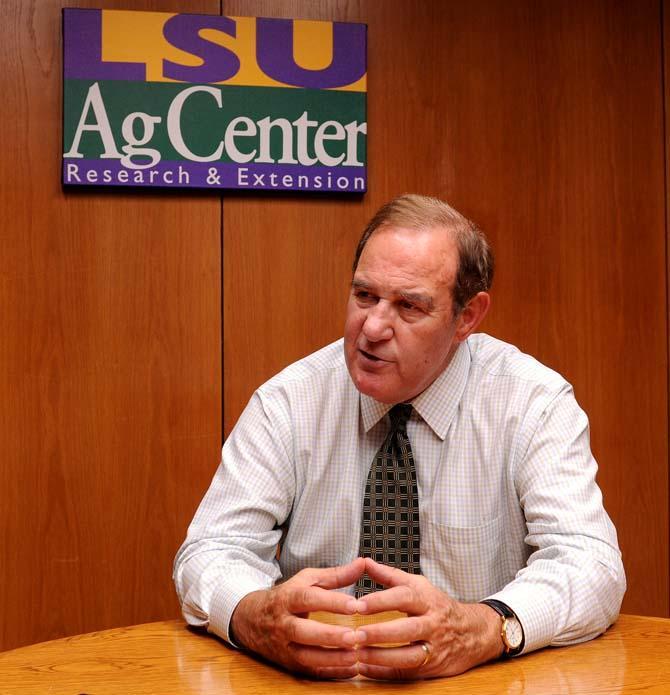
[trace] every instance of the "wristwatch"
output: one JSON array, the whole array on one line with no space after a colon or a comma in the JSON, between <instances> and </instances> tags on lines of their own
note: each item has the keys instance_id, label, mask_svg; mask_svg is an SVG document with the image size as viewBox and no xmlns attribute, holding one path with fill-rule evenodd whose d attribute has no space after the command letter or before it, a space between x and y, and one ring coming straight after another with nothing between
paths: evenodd
<instances>
[{"instance_id":1,"label":"wristwatch","mask_svg":"<svg viewBox=\"0 0 670 695\"><path fill-rule=\"evenodd\" d=\"M480 602L487 605L496 611L501 617L501 636L504 646L503 657L510 657L518 655L523 649L525 642L525 638L523 628L516 615L509 606L502 602L494 599L487 599Z\"/></svg>"}]
</instances>

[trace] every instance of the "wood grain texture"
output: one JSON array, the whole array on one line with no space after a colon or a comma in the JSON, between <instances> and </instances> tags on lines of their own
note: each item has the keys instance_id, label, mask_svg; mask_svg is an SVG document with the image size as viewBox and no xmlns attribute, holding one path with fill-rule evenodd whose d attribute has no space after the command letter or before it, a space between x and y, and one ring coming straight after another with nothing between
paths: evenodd
<instances>
[{"instance_id":1,"label":"wood grain texture","mask_svg":"<svg viewBox=\"0 0 670 695\"><path fill-rule=\"evenodd\" d=\"M480 695L508 694L543 695L554 693L580 695L644 693L662 695L670 690L670 620L622 615L615 626L595 641L559 649L547 649L510 661L487 664L457 677L422 682L418 684L380 683L362 678L325 684L292 676L243 652L235 651L211 636L190 632L178 621L149 624L78 636L0 654L0 694L5 695L77 695L84 693L103 695L166 693L173 695L246 695L254 693L273 693L277 695L334 691L341 695L368 693L400 695L419 688L422 694L476 693Z\"/></svg>"},{"instance_id":2,"label":"wood grain texture","mask_svg":"<svg viewBox=\"0 0 670 695\"><path fill-rule=\"evenodd\" d=\"M3 97L0 170L0 547L0 649L78 632L174 616L177 610L170 579L172 557L217 463L221 433L221 276L224 272L225 428L228 432L255 387L283 366L341 335L352 251L364 223L381 202L408 189L442 196L479 222L492 238L498 258L493 310L484 329L519 346L568 376L589 416L606 504L618 528L630 585L624 606L630 612L667 615L670 609L668 479L666 190L660 3L592 0L582 3L476 0L466 3L353 0L223 0L226 14L364 21L369 25L369 192L361 198L225 194L224 266L220 266L220 199L206 195L64 193L59 185L61 86L60 2L5 0L0 5L0 85ZM219 0L137 1L133 9L219 13ZM100 6L90 0L71 0L70 6ZM119 0L104 7L129 7Z\"/></svg>"},{"instance_id":3,"label":"wood grain texture","mask_svg":"<svg viewBox=\"0 0 670 695\"><path fill-rule=\"evenodd\" d=\"M666 293L670 298L670 164L670 0L663 0L662 5L663 32L664 78L663 88L664 92L665 120L665 167L666 225ZM666 315L667 329L666 333L670 365L670 301L666 306ZM670 508L670 463L667 476L668 498L668 504ZM668 387L670 396L670 371L668 377ZM669 527L670 525L670 510L669 512ZM670 566L668 571L670 576Z\"/></svg>"},{"instance_id":4,"label":"wood grain texture","mask_svg":"<svg viewBox=\"0 0 670 695\"><path fill-rule=\"evenodd\" d=\"M478 222L492 238L498 261L492 311L482 329L517 345L566 376L591 420L593 450L600 464L599 480L608 510L617 526L630 584L623 607L638 614L670 614L668 474L668 388L664 144L660 7L658 2L614 3L604 0L573 3L479 0L471 2L300 2L296 0L225 0L224 13L367 22L368 26L369 192L361 198L226 195L224 206L224 430L229 432L254 389L287 364L341 335L350 264L356 240L369 216L386 199L408 190L441 196Z\"/></svg>"},{"instance_id":5,"label":"wood grain texture","mask_svg":"<svg viewBox=\"0 0 670 695\"><path fill-rule=\"evenodd\" d=\"M0 266L0 429L0 649L110 626L178 616L178 609L171 580L171 563L207 481L220 445L221 400L220 201L215 197L62 191L59 179L61 144L61 2L15 2L0 4L0 55L3 102L2 155L0 159L0 208L2 215ZM183 3L184 10L218 12L218 1ZM135 2L135 9L168 9L168 2ZM76 6L100 6L78 0Z\"/></svg>"}]
</instances>

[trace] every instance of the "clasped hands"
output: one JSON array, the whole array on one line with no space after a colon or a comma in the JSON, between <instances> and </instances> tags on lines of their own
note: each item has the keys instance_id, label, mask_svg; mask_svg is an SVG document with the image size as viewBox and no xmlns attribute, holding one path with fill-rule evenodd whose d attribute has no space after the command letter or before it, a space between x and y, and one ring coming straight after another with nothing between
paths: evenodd
<instances>
[{"instance_id":1,"label":"clasped hands","mask_svg":"<svg viewBox=\"0 0 670 695\"><path fill-rule=\"evenodd\" d=\"M319 678L346 679L359 674L370 678L401 680L431 678L454 675L499 656L502 650L499 616L487 605L459 603L435 587L423 576L409 574L366 558L358 558L348 565L321 569L304 569L285 582L269 590L251 592L242 599L233 613L231 626L235 641L240 645L290 670ZM366 624L357 628L326 624L309 618L309 613L323 611L345 615L367 615L397 610L408 616L384 622ZM333 590L353 585L365 571L376 582L389 588L358 598ZM391 644L402 646L375 646Z\"/></svg>"}]
</instances>

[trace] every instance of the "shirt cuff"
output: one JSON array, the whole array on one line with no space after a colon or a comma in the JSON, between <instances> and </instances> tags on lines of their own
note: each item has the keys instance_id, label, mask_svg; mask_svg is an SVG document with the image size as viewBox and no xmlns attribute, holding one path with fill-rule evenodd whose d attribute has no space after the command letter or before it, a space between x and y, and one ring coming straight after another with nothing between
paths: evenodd
<instances>
[{"instance_id":1,"label":"shirt cuff","mask_svg":"<svg viewBox=\"0 0 670 695\"><path fill-rule=\"evenodd\" d=\"M209 614L209 631L223 638L234 647L239 649L241 646L232 641L230 635L230 622L234 611L238 604L245 596L254 591L269 589L272 585L267 576L261 574L257 575L253 574L241 575L236 573L235 577L230 576L226 577L212 595Z\"/></svg>"},{"instance_id":2,"label":"shirt cuff","mask_svg":"<svg viewBox=\"0 0 670 695\"><path fill-rule=\"evenodd\" d=\"M522 626L524 633L525 644L521 654L525 654L546 646L551 643L555 633L553 616L546 608L546 591L541 587L534 587L524 583L517 586L509 585L499 592L486 597L486 599L494 599L505 603L516 615Z\"/></svg>"}]
</instances>

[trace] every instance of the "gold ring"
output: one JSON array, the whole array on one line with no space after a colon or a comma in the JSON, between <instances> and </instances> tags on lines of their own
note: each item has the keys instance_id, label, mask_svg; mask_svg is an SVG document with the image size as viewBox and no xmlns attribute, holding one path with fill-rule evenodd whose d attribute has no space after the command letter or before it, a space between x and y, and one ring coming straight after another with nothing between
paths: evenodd
<instances>
[{"instance_id":1,"label":"gold ring","mask_svg":"<svg viewBox=\"0 0 670 695\"><path fill-rule=\"evenodd\" d=\"M420 645L425 654L424 660L422 662L419 666L420 668L426 665L430 660L432 656L432 651L430 647L428 642L422 641Z\"/></svg>"}]
</instances>

